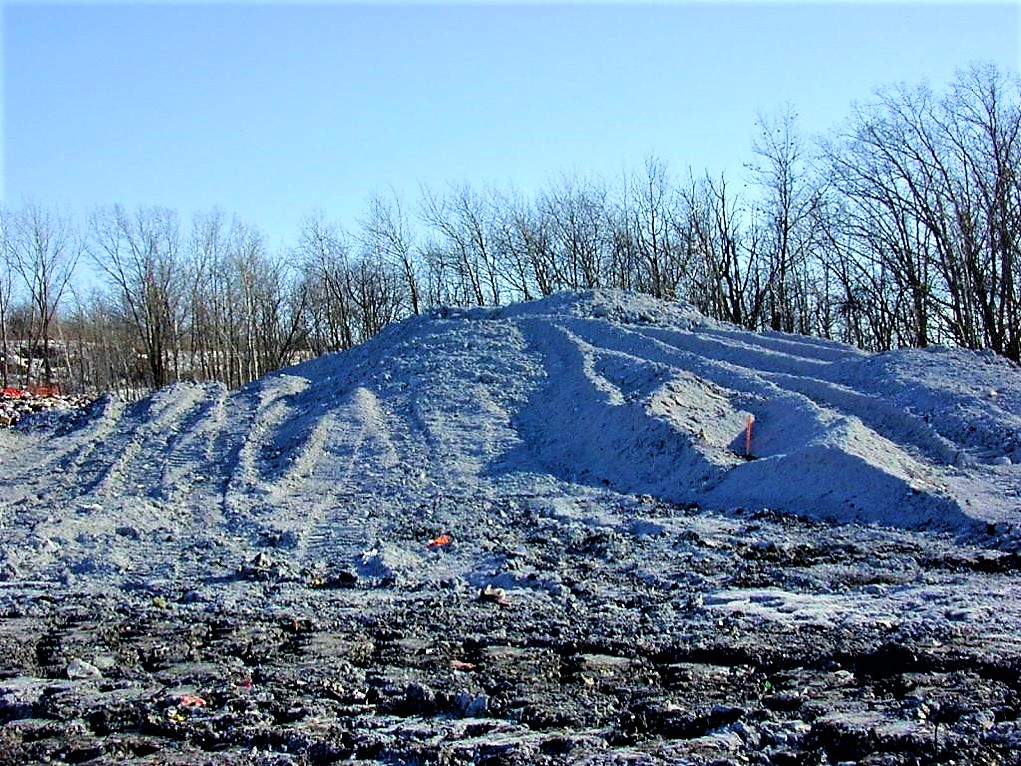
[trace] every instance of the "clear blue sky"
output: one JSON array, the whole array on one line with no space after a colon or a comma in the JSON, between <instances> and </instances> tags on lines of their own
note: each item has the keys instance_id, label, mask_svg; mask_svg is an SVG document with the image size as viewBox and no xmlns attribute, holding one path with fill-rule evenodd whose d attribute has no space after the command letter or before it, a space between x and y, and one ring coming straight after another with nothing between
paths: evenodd
<instances>
[{"instance_id":1,"label":"clear blue sky","mask_svg":"<svg viewBox=\"0 0 1021 766\"><path fill-rule=\"evenodd\" d=\"M3 7L3 200L12 205L27 199L82 217L95 206L113 203L168 205L184 216L218 206L261 228L273 248L294 241L301 216L318 207L330 218L352 226L370 193L392 186L417 199L419 183L442 187L448 180L514 186L528 193L564 172L616 176L654 152L679 173L689 166L738 174L748 159L756 114L792 102L806 134L825 131L845 117L853 100L867 99L874 87L898 81L944 85L956 69L979 59L1018 71L1021 13L1016 3L719 4L670 3L476 4L220 3L6 3Z\"/></svg>"}]
</instances>

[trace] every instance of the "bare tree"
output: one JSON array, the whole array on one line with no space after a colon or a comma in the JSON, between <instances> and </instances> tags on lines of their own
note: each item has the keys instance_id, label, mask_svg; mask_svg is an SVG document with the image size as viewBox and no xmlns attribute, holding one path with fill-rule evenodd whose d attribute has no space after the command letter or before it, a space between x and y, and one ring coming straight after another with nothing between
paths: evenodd
<instances>
[{"instance_id":1,"label":"bare tree","mask_svg":"<svg viewBox=\"0 0 1021 766\"><path fill-rule=\"evenodd\" d=\"M829 218L827 243L840 243L839 247L822 246L822 252L831 254L827 261L838 281L843 312L856 328L851 334L859 344L881 350L903 344L924 347L930 343L932 304L937 288L930 265L932 261L931 235L913 213L912 206L904 195L904 180L894 168L876 159L878 154L864 145L852 142L837 153L827 146L829 175L834 189L840 196L837 208ZM863 333L862 321L873 329L870 342Z\"/></svg>"},{"instance_id":2,"label":"bare tree","mask_svg":"<svg viewBox=\"0 0 1021 766\"><path fill-rule=\"evenodd\" d=\"M180 252L178 219L174 212L161 208L141 208L131 217L119 205L93 214L91 226L91 238L88 249L94 263L106 277L115 294L123 315L133 328L145 359L150 384L158 389L177 377L180 369L180 340L184 285Z\"/></svg>"},{"instance_id":3,"label":"bare tree","mask_svg":"<svg viewBox=\"0 0 1021 766\"><path fill-rule=\"evenodd\" d=\"M892 294L898 305L889 306L895 327L908 322L913 336L902 341L925 346L935 332L967 347L988 347L1015 360L1021 351L1018 224L1021 208L1017 167L1021 164L1021 120L1017 80L1009 80L990 67L975 67L959 75L948 93L940 98L925 87L900 86L879 91L874 101L856 111L841 143L828 151L833 177L845 200L860 262L872 259L906 295Z\"/></svg>"},{"instance_id":4,"label":"bare tree","mask_svg":"<svg viewBox=\"0 0 1021 766\"><path fill-rule=\"evenodd\" d=\"M390 195L387 199L377 194L370 199L368 216L362 221L363 238L367 247L401 272L406 288L412 314L418 315L422 307L421 302L419 268L414 248L414 238L410 222L404 212L403 205L398 194L392 188Z\"/></svg>"},{"instance_id":5,"label":"bare tree","mask_svg":"<svg viewBox=\"0 0 1021 766\"><path fill-rule=\"evenodd\" d=\"M491 239L493 232L490 209L485 198L466 183L458 186L451 186L446 196L440 196L428 189L423 189L421 218L436 233L429 253L434 259L438 258L454 281L451 291L455 303L463 305L500 305L503 299L504 287L502 283L496 249Z\"/></svg>"},{"instance_id":6,"label":"bare tree","mask_svg":"<svg viewBox=\"0 0 1021 766\"><path fill-rule=\"evenodd\" d=\"M71 308L62 314L61 326L67 335L69 379L78 391L84 392L117 390L127 395L133 394L146 386L145 370L139 366L133 331L113 309L107 296L96 290L83 294L71 290Z\"/></svg>"},{"instance_id":7,"label":"bare tree","mask_svg":"<svg viewBox=\"0 0 1021 766\"><path fill-rule=\"evenodd\" d=\"M768 269L769 292L767 298L768 325L775 330L806 333L810 331L810 310L807 304L811 280L816 276L811 261L815 238L812 212L818 201L818 194L811 183L793 108L789 103L773 117L760 115L757 122L757 133L752 145L756 160L749 168L763 193L758 212Z\"/></svg>"},{"instance_id":8,"label":"bare tree","mask_svg":"<svg viewBox=\"0 0 1021 766\"><path fill-rule=\"evenodd\" d=\"M564 176L557 185L541 196L540 202L545 218L550 222L550 234L555 251L555 270L558 286L579 289L599 287L603 280L605 249L609 228L606 212L607 192L603 184L593 181L584 181Z\"/></svg>"},{"instance_id":9,"label":"bare tree","mask_svg":"<svg viewBox=\"0 0 1021 766\"><path fill-rule=\"evenodd\" d=\"M639 257L635 230L636 224L631 215L632 205L629 184L625 178L618 203L607 210L610 241L609 261L605 280L607 285L619 289L626 290L639 289Z\"/></svg>"},{"instance_id":10,"label":"bare tree","mask_svg":"<svg viewBox=\"0 0 1021 766\"><path fill-rule=\"evenodd\" d=\"M9 330L9 317L13 292L13 261L11 223L11 216L6 208L0 207L0 382L4 388L10 384L10 356L11 352Z\"/></svg>"},{"instance_id":11,"label":"bare tree","mask_svg":"<svg viewBox=\"0 0 1021 766\"><path fill-rule=\"evenodd\" d=\"M491 226L491 238L503 279L512 298L530 300L543 293L535 269L536 264L542 262L544 255L539 251L549 239L544 239L539 217L534 209L517 194L507 194L493 200L494 214Z\"/></svg>"},{"instance_id":12,"label":"bare tree","mask_svg":"<svg viewBox=\"0 0 1021 766\"><path fill-rule=\"evenodd\" d=\"M955 195L969 202L970 218L957 221L960 234L973 247L966 265L972 273L976 304L984 330L984 341L997 352L1015 360L1021 357L1021 180L1021 85L1017 78L1009 79L988 64L959 72L951 90L942 101L936 123L949 148L948 152L959 166Z\"/></svg>"},{"instance_id":13,"label":"bare tree","mask_svg":"<svg viewBox=\"0 0 1021 766\"><path fill-rule=\"evenodd\" d=\"M33 312L32 334L29 340L29 369L25 376L31 375L32 359L37 353L41 356L46 383L53 383L51 347L59 305L71 279L82 250L82 244L68 219L57 216L31 203L17 213L13 220L8 252L11 263L24 284Z\"/></svg>"},{"instance_id":14,"label":"bare tree","mask_svg":"<svg viewBox=\"0 0 1021 766\"><path fill-rule=\"evenodd\" d=\"M226 263L230 236L228 223L224 214L217 209L193 217L185 274L188 311L187 346L192 368L199 377L228 381L224 371L230 369L227 322L232 318Z\"/></svg>"},{"instance_id":15,"label":"bare tree","mask_svg":"<svg viewBox=\"0 0 1021 766\"><path fill-rule=\"evenodd\" d=\"M310 332L319 347L329 350L340 350L352 347L356 343L355 310L348 287L350 266L346 236L337 225L327 222L322 214L318 212L307 217L304 221L295 254L304 273L309 304L315 310L312 316L313 322Z\"/></svg>"},{"instance_id":16,"label":"bare tree","mask_svg":"<svg viewBox=\"0 0 1021 766\"><path fill-rule=\"evenodd\" d=\"M372 253L365 253L356 262L348 275L348 289L356 306L359 319L359 341L364 341L380 332L386 326L402 316L401 281L400 272L393 265L374 257Z\"/></svg>"},{"instance_id":17,"label":"bare tree","mask_svg":"<svg viewBox=\"0 0 1021 766\"><path fill-rule=\"evenodd\" d=\"M660 159L650 156L645 160L644 175L633 177L630 182L631 187L626 198L626 215L630 221L629 231L639 267L638 284L641 289L659 298L675 298L679 283L685 278L686 265L677 235L675 214L678 208L674 187L669 176L666 163Z\"/></svg>"},{"instance_id":18,"label":"bare tree","mask_svg":"<svg viewBox=\"0 0 1021 766\"><path fill-rule=\"evenodd\" d=\"M690 301L709 316L751 328L759 326L767 292L751 280L757 270L756 251L746 248L741 227L743 211L741 203L729 193L726 178L722 175L717 179L708 174L694 181L681 193L686 219L685 231L691 266L691 277L687 292Z\"/></svg>"}]
</instances>

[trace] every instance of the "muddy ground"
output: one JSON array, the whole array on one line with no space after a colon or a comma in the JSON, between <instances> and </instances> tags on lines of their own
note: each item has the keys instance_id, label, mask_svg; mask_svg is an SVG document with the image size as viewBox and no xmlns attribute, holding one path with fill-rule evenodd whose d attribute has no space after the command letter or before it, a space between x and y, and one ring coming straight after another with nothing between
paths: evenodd
<instances>
[{"instance_id":1,"label":"muddy ground","mask_svg":"<svg viewBox=\"0 0 1021 766\"><path fill-rule=\"evenodd\" d=\"M99 588L84 575L32 582L16 578L0 583L0 763L323 764L354 760L390 764L647 764L1021 764L1021 653L1012 606L1021 559L1002 533L966 540L933 533L833 525L763 512L721 515L644 502L641 523L624 528L558 523L540 509L512 503L478 511L477 523L494 534L427 548L439 570L465 547L488 549L490 567L446 579L400 578L400 570L327 561L299 569L289 565L289 540L261 533L243 559L221 552L195 553L208 577L154 580L126 577ZM430 529L409 528L393 535L427 547Z\"/></svg>"}]
</instances>

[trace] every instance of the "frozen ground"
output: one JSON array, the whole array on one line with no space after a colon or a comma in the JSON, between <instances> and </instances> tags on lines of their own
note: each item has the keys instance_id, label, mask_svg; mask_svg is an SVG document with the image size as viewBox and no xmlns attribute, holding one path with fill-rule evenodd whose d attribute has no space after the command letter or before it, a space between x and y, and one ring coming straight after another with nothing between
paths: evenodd
<instances>
[{"instance_id":1,"label":"frozen ground","mask_svg":"<svg viewBox=\"0 0 1021 766\"><path fill-rule=\"evenodd\" d=\"M497 310L440 311L395 325L362 347L284 370L231 394L216 385L180 384L134 404L106 398L76 417L47 416L0 434L0 525L0 748L12 762L327 763L353 757L389 763L838 763L1016 763L1021 744L1018 567L1021 530L1021 373L995 356L945 349L868 355L835 343L797 336L750 333L706 319L687 307L614 292L585 292Z\"/></svg>"}]
</instances>

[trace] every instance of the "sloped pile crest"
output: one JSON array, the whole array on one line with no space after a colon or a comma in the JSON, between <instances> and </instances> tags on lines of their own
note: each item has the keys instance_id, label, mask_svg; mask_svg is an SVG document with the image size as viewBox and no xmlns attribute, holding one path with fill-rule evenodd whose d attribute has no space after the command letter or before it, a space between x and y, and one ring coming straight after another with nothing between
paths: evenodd
<instances>
[{"instance_id":1,"label":"sloped pile crest","mask_svg":"<svg viewBox=\"0 0 1021 766\"><path fill-rule=\"evenodd\" d=\"M1013 366L971 352L938 350L869 355L836 342L776 333L754 333L706 319L690 306L612 290L558 293L543 300L495 309L440 309L392 326L365 345L274 373L236 392L185 384L157 394L148 406L108 407L87 425L32 449L29 434L9 435L26 471L32 461L61 470L79 497L207 502L236 514L269 508L287 526L330 529L345 498L365 497L411 510L457 495L548 497L623 493L711 507L765 507L825 518L914 526L957 526L1014 518L1020 485L1021 431L1019 376Z\"/></svg>"}]
</instances>

